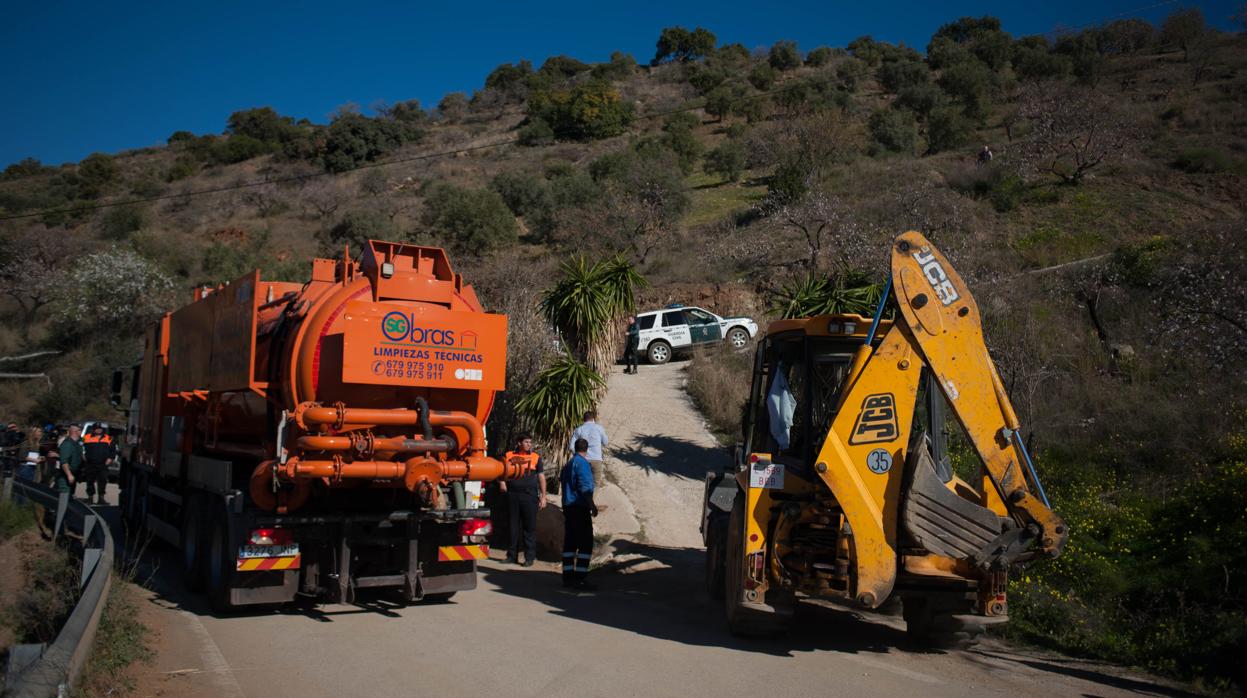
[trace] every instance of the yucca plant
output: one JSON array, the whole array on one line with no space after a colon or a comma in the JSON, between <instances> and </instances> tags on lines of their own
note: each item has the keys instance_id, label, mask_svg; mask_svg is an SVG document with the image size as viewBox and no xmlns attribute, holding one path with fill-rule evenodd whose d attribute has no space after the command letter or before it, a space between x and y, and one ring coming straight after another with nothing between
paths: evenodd
<instances>
[{"instance_id":1,"label":"yucca plant","mask_svg":"<svg viewBox=\"0 0 1247 698\"><path fill-rule=\"evenodd\" d=\"M562 278L543 296L541 310L560 332L575 357L584 362L599 376L606 374L615 357L617 325L622 318L635 310L635 291L648 283L627 260L619 256L590 264L582 257L565 261L561 266Z\"/></svg>"},{"instance_id":2,"label":"yucca plant","mask_svg":"<svg viewBox=\"0 0 1247 698\"><path fill-rule=\"evenodd\" d=\"M594 408L600 391L605 387L605 381L598 373L568 353L564 353L539 373L533 385L516 403L516 410L540 440L560 448L565 443L571 432L581 421L583 413Z\"/></svg>"},{"instance_id":3,"label":"yucca plant","mask_svg":"<svg viewBox=\"0 0 1247 698\"><path fill-rule=\"evenodd\" d=\"M880 300L883 289L881 285L870 280L869 275L859 271L851 271L835 275L808 275L787 284L772 298L771 312L785 319L839 313L853 313L869 316L873 313Z\"/></svg>"}]
</instances>

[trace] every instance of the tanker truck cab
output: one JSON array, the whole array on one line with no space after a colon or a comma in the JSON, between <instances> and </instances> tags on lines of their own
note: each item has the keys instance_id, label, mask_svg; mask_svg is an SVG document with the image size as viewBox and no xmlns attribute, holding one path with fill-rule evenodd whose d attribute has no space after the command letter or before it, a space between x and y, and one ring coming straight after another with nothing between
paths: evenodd
<instances>
[{"instance_id":1,"label":"tanker truck cab","mask_svg":"<svg viewBox=\"0 0 1247 698\"><path fill-rule=\"evenodd\" d=\"M963 281L933 246L917 232L907 232L893 242L891 280L872 318L848 313L773 321L756 351L740 446L725 469L707 473L701 528L706 546L706 582L709 593L722 601L730 628L741 635L781 631L802 598L833 598L873 610L893 597L901 600L909 633L918 640L940 644L963 640L1007 619L1006 587L1010 568L1037 557L1058 555L1068 534L1063 522L1049 507L1020 433L1020 426L984 344L977 307ZM960 449L978 456L979 464L955 474L948 458L949 437L960 439Z\"/></svg>"},{"instance_id":2,"label":"tanker truck cab","mask_svg":"<svg viewBox=\"0 0 1247 698\"><path fill-rule=\"evenodd\" d=\"M441 249L373 241L358 259L313 259L311 280L305 284L263 280L257 271L215 289L197 289L193 303L167 314L148 328L143 356L132 384L133 457L123 476L123 517L130 526L143 529L181 549L181 573L190 589L207 591L216 610L289 602L298 595L349 603L362 591L390 594L410 602L443 600L476 586L476 561L486 558L490 511L478 507L473 493L481 482L523 476L523 465L503 463L487 456L484 423L505 380L507 317L487 313Z\"/></svg>"}]
</instances>

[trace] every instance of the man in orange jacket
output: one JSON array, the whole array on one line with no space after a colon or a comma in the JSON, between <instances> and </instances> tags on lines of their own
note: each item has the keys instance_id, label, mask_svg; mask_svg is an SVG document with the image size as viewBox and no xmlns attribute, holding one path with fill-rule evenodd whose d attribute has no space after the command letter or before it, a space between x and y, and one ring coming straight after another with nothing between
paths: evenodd
<instances>
[{"instance_id":1,"label":"man in orange jacket","mask_svg":"<svg viewBox=\"0 0 1247 698\"><path fill-rule=\"evenodd\" d=\"M507 463L521 464L531 469L525 476L509 481L502 481L500 487L507 496L509 512L510 541L506 561L518 564L519 545L522 537L525 554L524 567L532 566L536 558L536 521L537 511L546 506L546 485L541 456L534 451L531 436L523 433L518 440L516 450L508 452L505 457Z\"/></svg>"},{"instance_id":2,"label":"man in orange jacket","mask_svg":"<svg viewBox=\"0 0 1247 698\"><path fill-rule=\"evenodd\" d=\"M82 438L83 460L82 478L86 483L86 499L89 504L98 487L97 505L105 505L105 493L108 477L108 469L117 453L111 437L105 432L104 425L98 422L92 426L91 433Z\"/></svg>"}]
</instances>

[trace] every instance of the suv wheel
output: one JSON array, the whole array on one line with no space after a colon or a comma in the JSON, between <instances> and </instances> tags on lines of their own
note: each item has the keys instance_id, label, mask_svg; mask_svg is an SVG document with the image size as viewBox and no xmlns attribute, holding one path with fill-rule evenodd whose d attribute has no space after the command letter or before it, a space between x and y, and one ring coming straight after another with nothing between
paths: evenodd
<instances>
[{"instance_id":1,"label":"suv wheel","mask_svg":"<svg viewBox=\"0 0 1247 698\"><path fill-rule=\"evenodd\" d=\"M659 341L655 341L649 345L647 351L648 363L657 365L666 363L671 359L672 353L670 345L665 342Z\"/></svg>"},{"instance_id":2,"label":"suv wheel","mask_svg":"<svg viewBox=\"0 0 1247 698\"><path fill-rule=\"evenodd\" d=\"M730 345L735 349L741 349L745 347L749 340L749 333L744 329L740 327L733 327L728 333L726 338Z\"/></svg>"}]
</instances>

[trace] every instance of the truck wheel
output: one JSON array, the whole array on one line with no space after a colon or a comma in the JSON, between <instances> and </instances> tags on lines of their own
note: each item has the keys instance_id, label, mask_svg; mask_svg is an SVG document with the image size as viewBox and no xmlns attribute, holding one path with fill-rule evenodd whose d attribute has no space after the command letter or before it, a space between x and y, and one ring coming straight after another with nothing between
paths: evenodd
<instances>
[{"instance_id":1,"label":"truck wheel","mask_svg":"<svg viewBox=\"0 0 1247 698\"><path fill-rule=\"evenodd\" d=\"M659 365L667 363L672 358L672 351L670 345L663 341L654 341L647 347L647 358L649 363L655 365Z\"/></svg>"},{"instance_id":2,"label":"truck wheel","mask_svg":"<svg viewBox=\"0 0 1247 698\"><path fill-rule=\"evenodd\" d=\"M716 512L711 514L707 522L705 569L705 579L706 589L711 598L717 600L722 600L725 593L725 545L729 526L728 515Z\"/></svg>"},{"instance_id":3,"label":"truck wheel","mask_svg":"<svg viewBox=\"0 0 1247 698\"><path fill-rule=\"evenodd\" d=\"M738 327L734 327L728 331L726 338L729 344L735 349L741 349L745 347L749 340L749 334L744 328Z\"/></svg>"},{"instance_id":4,"label":"truck wheel","mask_svg":"<svg viewBox=\"0 0 1247 698\"><path fill-rule=\"evenodd\" d=\"M183 515L183 522L181 530L181 545L183 580L187 588L193 592L202 592L206 586L206 567L204 519L204 499L198 495L191 495Z\"/></svg>"},{"instance_id":5,"label":"truck wheel","mask_svg":"<svg viewBox=\"0 0 1247 698\"><path fill-rule=\"evenodd\" d=\"M207 566L208 593L212 609L218 613L228 613L237 609L231 600L231 592L236 575L236 552L230 539L227 513L221 508L217 507L213 515L209 540Z\"/></svg>"}]
</instances>

